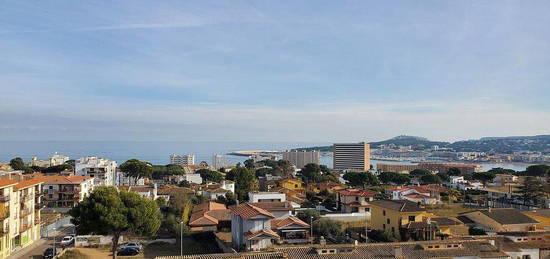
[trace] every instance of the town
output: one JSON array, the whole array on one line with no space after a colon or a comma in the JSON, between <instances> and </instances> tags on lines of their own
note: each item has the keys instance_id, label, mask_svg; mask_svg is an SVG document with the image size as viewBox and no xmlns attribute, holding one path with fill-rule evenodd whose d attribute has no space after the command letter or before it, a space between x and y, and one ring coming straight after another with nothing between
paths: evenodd
<instances>
[{"instance_id":1,"label":"town","mask_svg":"<svg viewBox=\"0 0 550 259\"><path fill-rule=\"evenodd\" d=\"M541 164L529 165L525 171L497 168L484 171L476 164L424 162L411 165L379 163L376 169L371 165L370 143L336 143L332 146L333 168L320 164L320 151L283 151L279 160L256 156L235 165L230 165L223 155L214 155L210 164L204 160L196 164L194 155L170 155L166 165L154 165L146 161L131 159L120 164L107 158L89 156L72 160L67 156L56 154L45 160L34 158L26 162L19 157L0 165L1 213L3 219L2 258L26 257L38 252L47 258L105 258L123 256L142 258L229 258L306 258L347 256L353 258L430 258L443 256L449 258L546 258L550 248L547 244L550 239L550 192L548 186L550 166Z\"/></svg>"}]
</instances>

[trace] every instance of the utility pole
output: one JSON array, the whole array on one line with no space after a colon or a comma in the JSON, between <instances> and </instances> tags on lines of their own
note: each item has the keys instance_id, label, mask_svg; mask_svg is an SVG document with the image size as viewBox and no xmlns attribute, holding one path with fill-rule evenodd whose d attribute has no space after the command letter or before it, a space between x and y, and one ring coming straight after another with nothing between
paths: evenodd
<instances>
[{"instance_id":1,"label":"utility pole","mask_svg":"<svg viewBox=\"0 0 550 259\"><path fill-rule=\"evenodd\" d=\"M312 223L313 219L313 216L311 216L310 219L310 233L311 243L313 244L314 241L313 236L313 227Z\"/></svg>"},{"instance_id":2,"label":"utility pole","mask_svg":"<svg viewBox=\"0 0 550 259\"><path fill-rule=\"evenodd\" d=\"M183 256L183 221L181 221L180 224L180 256Z\"/></svg>"}]
</instances>

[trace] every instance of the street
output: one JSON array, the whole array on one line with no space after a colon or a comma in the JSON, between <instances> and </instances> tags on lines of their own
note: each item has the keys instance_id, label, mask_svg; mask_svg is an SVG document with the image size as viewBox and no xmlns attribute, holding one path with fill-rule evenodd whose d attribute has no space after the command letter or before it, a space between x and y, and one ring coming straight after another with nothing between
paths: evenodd
<instances>
[{"instance_id":1,"label":"street","mask_svg":"<svg viewBox=\"0 0 550 259\"><path fill-rule=\"evenodd\" d=\"M45 249L53 246L54 240L54 235L56 242L58 248L60 242L63 237L69 234L72 234L74 230L74 226L68 226L61 229L51 233L49 237L44 237L31 245L17 252L12 254L8 259L15 259L19 258L23 259L34 258L39 259L37 258L42 258L42 255Z\"/></svg>"}]
</instances>

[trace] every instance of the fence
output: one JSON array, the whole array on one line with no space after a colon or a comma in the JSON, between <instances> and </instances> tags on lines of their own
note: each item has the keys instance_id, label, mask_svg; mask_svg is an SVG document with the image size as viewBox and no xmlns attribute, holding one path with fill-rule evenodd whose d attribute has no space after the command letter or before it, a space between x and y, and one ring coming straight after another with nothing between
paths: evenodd
<instances>
[{"instance_id":1,"label":"fence","mask_svg":"<svg viewBox=\"0 0 550 259\"><path fill-rule=\"evenodd\" d=\"M68 216L69 217L62 218L58 220L51 224L47 225L41 227L41 237L47 237L53 233L53 231L58 230L66 225L71 224L70 220L71 220L72 217Z\"/></svg>"}]
</instances>

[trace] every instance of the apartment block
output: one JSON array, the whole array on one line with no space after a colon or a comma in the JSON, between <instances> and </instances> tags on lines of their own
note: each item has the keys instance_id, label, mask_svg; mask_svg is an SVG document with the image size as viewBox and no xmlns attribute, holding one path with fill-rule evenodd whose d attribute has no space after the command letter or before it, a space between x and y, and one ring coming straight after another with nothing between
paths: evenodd
<instances>
[{"instance_id":1,"label":"apartment block","mask_svg":"<svg viewBox=\"0 0 550 259\"><path fill-rule=\"evenodd\" d=\"M117 165L116 161L113 161L108 159L95 157L93 156L79 158L75 163L75 174L81 176L88 176L94 178L94 186L114 186L116 181L116 171Z\"/></svg>"},{"instance_id":2,"label":"apartment block","mask_svg":"<svg viewBox=\"0 0 550 259\"><path fill-rule=\"evenodd\" d=\"M43 196L43 203L48 207L72 207L76 205L92 192L94 187L94 181L93 177L72 175L67 176L55 175L50 176L45 176L40 178L43 182L42 188Z\"/></svg>"},{"instance_id":3,"label":"apartment block","mask_svg":"<svg viewBox=\"0 0 550 259\"><path fill-rule=\"evenodd\" d=\"M186 155L180 155L172 154L170 157L170 164L187 165L194 165L195 163L195 156L193 155L188 154Z\"/></svg>"},{"instance_id":4,"label":"apartment block","mask_svg":"<svg viewBox=\"0 0 550 259\"><path fill-rule=\"evenodd\" d=\"M41 180L37 179L25 180L27 181L7 180L0 180L0 220L2 224L0 227L0 258L6 258L16 250L30 245L40 238L40 224Z\"/></svg>"},{"instance_id":5,"label":"apartment block","mask_svg":"<svg viewBox=\"0 0 550 259\"><path fill-rule=\"evenodd\" d=\"M302 168L307 164L313 163L314 164L319 164L320 158L320 153L316 151L286 151L288 152L283 152L283 160L287 160L298 168Z\"/></svg>"},{"instance_id":6,"label":"apartment block","mask_svg":"<svg viewBox=\"0 0 550 259\"><path fill-rule=\"evenodd\" d=\"M370 144L363 142L358 143L335 143L333 146L333 168L338 171L366 171L370 169Z\"/></svg>"}]
</instances>

